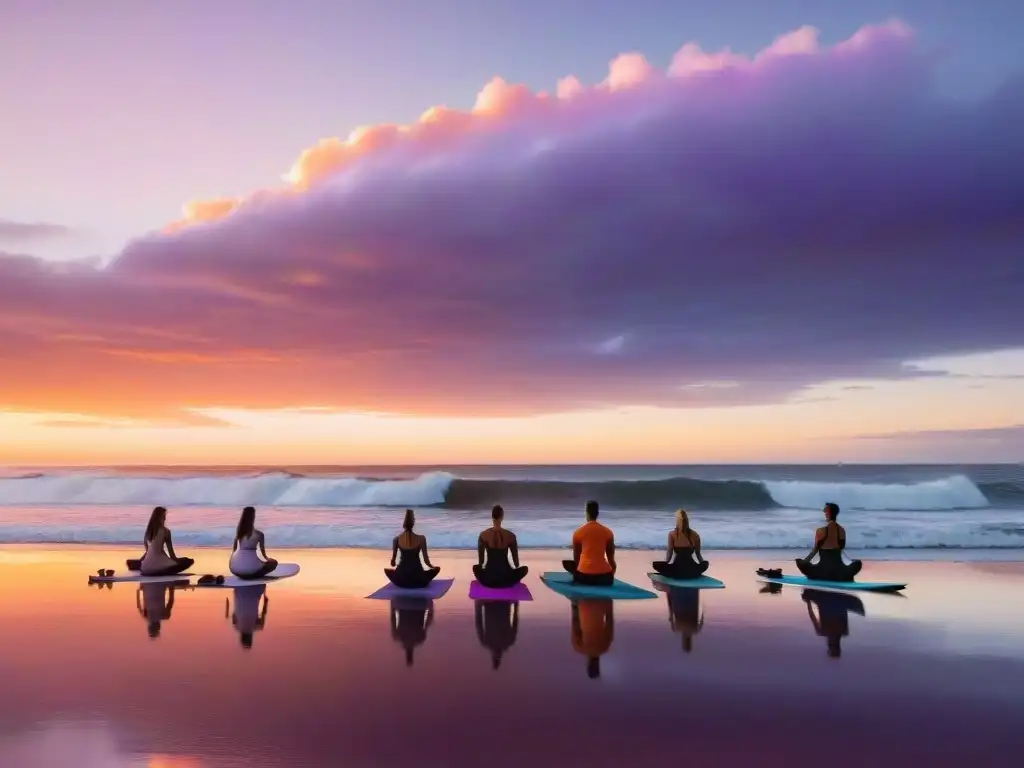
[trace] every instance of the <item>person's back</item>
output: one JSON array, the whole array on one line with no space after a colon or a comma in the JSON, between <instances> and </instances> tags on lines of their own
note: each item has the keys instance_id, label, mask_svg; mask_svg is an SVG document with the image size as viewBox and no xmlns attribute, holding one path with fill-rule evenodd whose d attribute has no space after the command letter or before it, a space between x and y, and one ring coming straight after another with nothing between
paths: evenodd
<instances>
[{"instance_id":1,"label":"person's back","mask_svg":"<svg viewBox=\"0 0 1024 768\"><path fill-rule=\"evenodd\" d=\"M229 559L229 570L236 576L243 579L255 579L265 577L277 568L278 561L267 556L264 533L255 527L256 509L249 506L243 509L236 529L236 534L231 555Z\"/></svg>"},{"instance_id":2,"label":"person's back","mask_svg":"<svg viewBox=\"0 0 1024 768\"><path fill-rule=\"evenodd\" d=\"M146 541L146 552L140 563L140 572L145 576L172 566L176 564L165 551L167 535L167 529L162 526L155 533L152 538Z\"/></svg>"},{"instance_id":3,"label":"person's back","mask_svg":"<svg viewBox=\"0 0 1024 768\"><path fill-rule=\"evenodd\" d=\"M237 541L237 546L230 558L230 567L232 572L237 571L246 572L260 569L263 563L258 557L257 548L261 535L260 531L255 529L250 533Z\"/></svg>"},{"instance_id":4,"label":"person's back","mask_svg":"<svg viewBox=\"0 0 1024 768\"><path fill-rule=\"evenodd\" d=\"M472 568L478 582L485 587L499 589L512 587L520 582L528 572L528 567L519 565L517 538L514 533L502 527L504 511L499 504L492 509L492 526L481 533L478 539L478 564Z\"/></svg>"},{"instance_id":5,"label":"person's back","mask_svg":"<svg viewBox=\"0 0 1024 768\"><path fill-rule=\"evenodd\" d=\"M589 501L586 506L586 523L574 532L572 540L573 548L573 560L562 561L564 569L573 575L573 582L594 586L608 586L613 583L616 566L614 558L614 536L611 530L597 521L599 510L597 501Z\"/></svg>"},{"instance_id":6,"label":"person's back","mask_svg":"<svg viewBox=\"0 0 1024 768\"><path fill-rule=\"evenodd\" d=\"M420 556L425 537L410 531L403 531L395 540L399 555L397 566L397 571L404 573L409 572L417 572L423 569Z\"/></svg>"},{"instance_id":7,"label":"person's back","mask_svg":"<svg viewBox=\"0 0 1024 768\"><path fill-rule=\"evenodd\" d=\"M823 510L827 524L816 529L815 534L814 549L804 558L797 558L795 562L802 574L811 580L848 582L853 580L862 567L862 562L854 559L849 563L844 562L842 555L846 545L846 530L835 521L839 513L839 506L833 503L827 503ZM816 554L819 562L811 562Z\"/></svg>"},{"instance_id":8,"label":"person's back","mask_svg":"<svg viewBox=\"0 0 1024 768\"><path fill-rule=\"evenodd\" d=\"M403 522L403 530L393 541L391 568L385 569L385 574L391 583L402 589L418 589L426 587L439 573L440 568L432 566L430 562L426 537L414 532L415 516L413 510L407 508Z\"/></svg>"},{"instance_id":9,"label":"person's back","mask_svg":"<svg viewBox=\"0 0 1024 768\"><path fill-rule=\"evenodd\" d=\"M573 537L573 545L579 545L581 552L577 567L580 574L595 575L610 573L612 568L607 559L607 546L614 538L611 530L596 520L592 520L586 523L575 531Z\"/></svg>"},{"instance_id":10,"label":"person's back","mask_svg":"<svg viewBox=\"0 0 1024 768\"><path fill-rule=\"evenodd\" d=\"M666 577L679 580L691 580L700 577L709 568L709 562L701 556L701 540L699 534L689 527L689 520L687 512L680 508L675 513L676 522L675 527L669 532L665 560L653 562L652 566L656 572Z\"/></svg>"}]
</instances>

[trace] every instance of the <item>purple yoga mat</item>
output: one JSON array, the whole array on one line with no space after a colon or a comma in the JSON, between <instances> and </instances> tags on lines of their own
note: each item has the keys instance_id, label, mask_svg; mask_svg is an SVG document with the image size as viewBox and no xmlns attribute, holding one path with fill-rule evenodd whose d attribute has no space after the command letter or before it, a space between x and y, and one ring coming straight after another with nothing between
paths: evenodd
<instances>
[{"instance_id":1,"label":"purple yoga mat","mask_svg":"<svg viewBox=\"0 0 1024 768\"><path fill-rule=\"evenodd\" d=\"M452 586L454 579L435 579L424 588L416 589L405 589L399 588L390 583L370 595L367 599L389 600L401 598L413 598L436 599L442 597Z\"/></svg>"},{"instance_id":2,"label":"purple yoga mat","mask_svg":"<svg viewBox=\"0 0 1024 768\"><path fill-rule=\"evenodd\" d=\"M475 600L510 601L533 601L532 595L528 587L521 582L511 587L498 589L485 587L474 579L469 588L469 598Z\"/></svg>"}]
</instances>

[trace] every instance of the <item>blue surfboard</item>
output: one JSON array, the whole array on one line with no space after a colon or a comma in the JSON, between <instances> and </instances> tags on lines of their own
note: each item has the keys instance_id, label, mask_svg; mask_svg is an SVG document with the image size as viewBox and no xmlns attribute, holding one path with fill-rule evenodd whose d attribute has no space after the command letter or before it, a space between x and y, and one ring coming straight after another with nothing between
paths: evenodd
<instances>
[{"instance_id":1,"label":"blue surfboard","mask_svg":"<svg viewBox=\"0 0 1024 768\"><path fill-rule=\"evenodd\" d=\"M765 577L758 575L757 580L761 582L820 590L845 592L852 591L879 592L897 592L906 588L906 583L886 582L842 582L813 580L802 576Z\"/></svg>"},{"instance_id":2,"label":"blue surfboard","mask_svg":"<svg viewBox=\"0 0 1024 768\"><path fill-rule=\"evenodd\" d=\"M590 586L573 583L571 574L564 572L546 572L541 575L541 581L554 591L570 598L640 599L657 598L655 593L615 579L611 586Z\"/></svg>"},{"instance_id":3,"label":"blue surfboard","mask_svg":"<svg viewBox=\"0 0 1024 768\"><path fill-rule=\"evenodd\" d=\"M725 587L725 584L719 580L705 575L692 579L675 579L667 577L655 572L651 572L646 575L655 583L674 588L705 589L720 589Z\"/></svg>"}]
</instances>

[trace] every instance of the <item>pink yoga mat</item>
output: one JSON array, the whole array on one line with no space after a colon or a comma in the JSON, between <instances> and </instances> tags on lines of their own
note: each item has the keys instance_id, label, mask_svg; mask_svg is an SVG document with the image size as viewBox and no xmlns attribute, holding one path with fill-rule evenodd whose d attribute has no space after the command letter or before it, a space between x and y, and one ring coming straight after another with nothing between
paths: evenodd
<instances>
[{"instance_id":1,"label":"pink yoga mat","mask_svg":"<svg viewBox=\"0 0 1024 768\"><path fill-rule=\"evenodd\" d=\"M475 580L469 586L469 598L475 600L510 601L533 601L532 595L528 587L521 582L509 588L496 589L486 587Z\"/></svg>"}]
</instances>

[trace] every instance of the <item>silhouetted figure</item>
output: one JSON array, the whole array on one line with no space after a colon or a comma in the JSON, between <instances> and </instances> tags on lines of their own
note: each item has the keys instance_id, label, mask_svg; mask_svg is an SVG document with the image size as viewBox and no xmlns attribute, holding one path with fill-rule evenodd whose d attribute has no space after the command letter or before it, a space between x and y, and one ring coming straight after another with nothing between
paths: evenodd
<instances>
[{"instance_id":1,"label":"silhouetted figure","mask_svg":"<svg viewBox=\"0 0 1024 768\"><path fill-rule=\"evenodd\" d=\"M656 561L651 565L657 573L669 578L686 580L698 578L707 571L710 563L701 556L701 540L699 534L690 528L687 511L680 509L675 512L675 527L668 535L666 561Z\"/></svg>"},{"instance_id":2,"label":"silhouetted figure","mask_svg":"<svg viewBox=\"0 0 1024 768\"><path fill-rule=\"evenodd\" d=\"M240 644L246 649L252 649L255 631L264 630L268 609L269 599L266 595L266 585L261 584L252 586L238 587L233 589L234 609L230 616L232 624L239 633ZM229 610L229 601L226 599L226 616Z\"/></svg>"},{"instance_id":3,"label":"silhouetted figure","mask_svg":"<svg viewBox=\"0 0 1024 768\"><path fill-rule=\"evenodd\" d=\"M473 566L474 575L479 583L488 588L507 588L519 583L528 574L528 567L519 565L517 538L514 533L503 528L504 510L499 504L492 508L492 527L482 532L478 539L478 564Z\"/></svg>"},{"instance_id":4,"label":"silhouetted figure","mask_svg":"<svg viewBox=\"0 0 1024 768\"><path fill-rule=\"evenodd\" d=\"M150 637L154 639L159 637L163 621L171 619L175 596L175 585L167 583L144 583L139 585L136 595L137 610L147 623L147 630Z\"/></svg>"},{"instance_id":5,"label":"silhouetted figure","mask_svg":"<svg viewBox=\"0 0 1024 768\"><path fill-rule=\"evenodd\" d=\"M390 602L390 619L392 638L402 645L405 650L406 665L412 667L414 660L414 650L425 642L428 630L434 619L433 600L414 598L399 598Z\"/></svg>"},{"instance_id":6,"label":"silhouetted figure","mask_svg":"<svg viewBox=\"0 0 1024 768\"><path fill-rule=\"evenodd\" d=\"M174 550L171 531L165 526L167 511L164 507L156 507L151 514L144 536L144 543L146 551L140 563L140 571L142 575L151 576L174 575L184 572L194 564L194 560L190 558L182 558L177 556Z\"/></svg>"},{"instance_id":7,"label":"silhouetted figure","mask_svg":"<svg viewBox=\"0 0 1024 768\"><path fill-rule=\"evenodd\" d=\"M474 610L476 631L480 644L491 651L492 669L497 670L500 666L503 655L516 643L519 620L519 602L491 601L476 601Z\"/></svg>"},{"instance_id":8,"label":"silhouetted figure","mask_svg":"<svg viewBox=\"0 0 1024 768\"><path fill-rule=\"evenodd\" d=\"M406 509L403 523L403 531L393 539L393 550L390 569L385 569L385 573L390 582L399 588L412 589L425 587L439 574L440 568L431 565L427 548L427 537L414 533L415 515L412 509ZM423 563L419 562L422 553Z\"/></svg>"},{"instance_id":9,"label":"silhouetted figure","mask_svg":"<svg viewBox=\"0 0 1024 768\"><path fill-rule=\"evenodd\" d=\"M600 677L600 657L609 650L614 639L614 605L611 599L583 599L572 602L571 608L572 628L572 643L575 650L587 658L587 673L589 678L594 679Z\"/></svg>"},{"instance_id":10,"label":"silhouetted figure","mask_svg":"<svg viewBox=\"0 0 1024 768\"><path fill-rule=\"evenodd\" d=\"M276 569L278 561L267 556L264 533L255 527L255 507L248 506L243 509L236 530L236 534L229 563L229 570L236 576L243 579L261 579Z\"/></svg>"},{"instance_id":11,"label":"silhouetted figure","mask_svg":"<svg viewBox=\"0 0 1024 768\"><path fill-rule=\"evenodd\" d=\"M860 571L863 565L860 560L854 560L847 564L842 560L842 553L846 545L846 530L836 522L840 510L837 504L827 503L824 507L825 525L816 530L813 550L804 558L795 560L796 566L806 578L822 581L851 582ZM816 554L819 558L817 563L810 562Z\"/></svg>"},{"instance_id":12,"label":"silhouetted figure","mask_svg":"<svg viewBox=\"0 0 1024 768\"><path fill-rule=\"evenodd\" d=\"M673 631L679 633L682 638L682 649L688 653L692 651L692 638L701 631L703 624L703 617L700 610L700 590L685 588L670 588L667 593L667 601L669 609L669 622Z\"/></svg>"},{"instance_id":13,"label":"silhouetted figure","mask_svg":"<svg viewBox=\"0 0 1024 768\"><path fill-rule=\"evenodd\" d=\"M563 561L563 568L573 576L573 582L584 585L597 586L609 586L613 584L616 570L614 536L611 530L598 522L599 506L597 501L588 501L585 508L586 523L574 532L572 541L573 547L573 559Z\"/></svg>"},{"instance_id":14,"label":"silhouetted figure","mask_svg":"<svg viewBox=\"0 0 1024 768\"><path fill-rule=\"evenodd\" d=\"M801 597L806 603L809 617L817 634L827 639L828 657L837 658L841 657L841 639L849 634L849 613L854 612L861 616L865 616L865 609L862 601L857 596L811 589L803 589ZM815 615L812 604L818 608L818 616Z\"/></svg>"}]
</instances>

